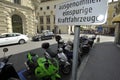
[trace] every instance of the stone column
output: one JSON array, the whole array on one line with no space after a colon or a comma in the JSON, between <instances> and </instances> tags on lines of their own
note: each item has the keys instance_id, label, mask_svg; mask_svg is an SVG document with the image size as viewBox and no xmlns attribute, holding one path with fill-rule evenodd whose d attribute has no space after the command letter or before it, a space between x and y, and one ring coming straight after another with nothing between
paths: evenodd
<instances>
[{"instance_id":1,"label":"stone column","mask_svg":"<svg viewBox=\"0 0 120 80\"><path fill-rule=\"evenodd\" d=\"M115 43L118 44L119 43L120 45L120 23L117 23L117 25L115 29Z\"/></svg>"},{"instance_id":2,"label":"stone column","mask_svg":"<svg viewBox=\"0 0 120 80\"><path fill-rule=\"evenodd\" d=\"M120 24L119 22L118 31L118 37L117 35L118 39L118 43L120 46Z\"/></svg>"},{"instance_id":3,"label":"stone column","mask_svg":"<svg viewBox=\"0 0 120 80\"><path fill-rule=\"evenodd\" d=\"M11 17L8 15L6 19L7 19L6 23L7 21L7 28L9 33L13 32L12 31L12 24Z\"/></svg>"},{"instance_id":4,"label":"stone column","mask_svg":"<svg viewBox=\"0 0 120 80\"><path fill-rule=\"evenodd\" d=\"M71 32L71 26L68 26L68 34L72 33Z\"/></svg>"}]
</instances>

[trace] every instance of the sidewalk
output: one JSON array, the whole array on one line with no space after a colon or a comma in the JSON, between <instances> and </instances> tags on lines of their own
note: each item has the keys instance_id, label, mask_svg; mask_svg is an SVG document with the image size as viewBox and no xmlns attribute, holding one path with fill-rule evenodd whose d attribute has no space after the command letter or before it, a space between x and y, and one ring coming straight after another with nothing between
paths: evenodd
<instances>
[{"instance_id":1,"label":"sidewalk","mask_svg":"<svg viewBox=\"0 0 120 80\"><path fill-rule=\"evenodd\" d=\"M89 56L86 57L86 64L84 64L84 68L82 67L81 66L78 72L78 80L120 80L120 48L117 47L116 44L112 43L114 42L108 41L110 42L104 42L95 44L91 51L90 50Z\"/></svg>"}]
</instances>

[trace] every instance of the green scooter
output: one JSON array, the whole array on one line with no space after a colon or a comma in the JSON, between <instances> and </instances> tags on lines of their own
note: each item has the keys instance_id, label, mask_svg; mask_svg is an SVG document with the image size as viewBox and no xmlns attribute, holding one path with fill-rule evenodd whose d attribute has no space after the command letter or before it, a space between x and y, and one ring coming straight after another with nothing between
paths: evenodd
<instances>
[{"instance_id":1,"label":"green scooter","mask_svg":"<svg viewBox=\"0 0 120 80\"><path fill-rule=\"evenodd\" d=\"M39 80L60 80L61 78L62 77L58 74L59 70L59 65L56 59L51 59L51 60L45 57L40 57L37 55L32 53L28 53L27 55L27 59L28 59L26 63L26 65L29 71L30 70L38 79Z\"/></svg>"}]
</instances>

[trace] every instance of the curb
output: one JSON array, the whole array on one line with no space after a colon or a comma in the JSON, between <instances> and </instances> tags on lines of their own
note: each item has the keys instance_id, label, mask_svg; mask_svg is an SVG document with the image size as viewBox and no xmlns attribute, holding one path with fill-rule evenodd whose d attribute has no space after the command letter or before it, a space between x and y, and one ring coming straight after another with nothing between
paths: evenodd
<instances>
[{"instance_id":1,"label":"curb","mask_svg":"<svg viewBox=\"0 0 120 80\"><path fill-rule=\"evenodd\" d=\"M120 48L120 45L118 44L117 43L117 47Z\"/></svg>"},{"instance_id":2,"label":"curb","mask_svg":"<svg viewBox=\"0 0 120 80\"><path fill-rule=\"evenodd\" d=\"M82 73L83 72L85 67L87 63L89 58L89 54L85 56L81 64L81 65L78 70L77 75L77 80L80 80L80 77Z\"/></svg>"},{"instance_id":3,"label":"curb","mask_svg":"<svg viewBox=\"0 0 120 80\"><path fill-rule=\"evenodd\" d=\"M84 68L85 68L90 56L88 52L88 55L84 56L83 60L80 67L79 68L77 74L77 80L80 80L81 75L84 70ZM95 41L91 49L98 43Z\"/></svg>"}]
</instances>

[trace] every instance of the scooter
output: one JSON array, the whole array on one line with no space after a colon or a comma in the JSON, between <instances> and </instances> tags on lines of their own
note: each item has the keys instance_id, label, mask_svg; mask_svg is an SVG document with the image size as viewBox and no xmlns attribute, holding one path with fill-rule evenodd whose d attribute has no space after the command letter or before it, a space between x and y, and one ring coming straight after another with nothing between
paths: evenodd
<instances>
[{"instance_id":1,"label":"scooter","mask_svg":"<svg viewBox=\"0 0 120 80\"><path fill-rule=\"evenodd\" d=\"M69 41L66 43L65 42L63 46L62 47L63 51L67 57L69 62L72 64L73 60L73 42ZM79 49L78 52L78 67L81 63L81 53Z\"/></svg>"},{"instance_id":2,"label":"scooter","mask_svg":"<svg viewBox=\"0 0 120 80\"><path fill-rule=\"evenodd\" d=\"M82 56L83 56L89 53L91 46L91 44L89 43L91 43L88 38L87 36L81 36L79 40L80 40L80 46L79 44L80 48L80 49L82 53L81 57Z\"/></svg>"},{"instance_id":3,"label":"scooter","mask_svg":"<svg viewBox=\"0 0 120 80\"><path fill-rule=\"evenodd\" d=\"M60 68L60 70L62 73L67 75L68 74L71 72L71 65L68 61L68 60L66 56L63 52L62 48L58 48L57 53L55 53L48 47L50 46L49 43L45 42L47 43L43 43L42 46L42 47L45 51L45 56L49 58L50 59L56 58L58 60Z\"/></svg>"},{"instance_id":4,"label":"scooter","mask_svg":"<svg viewBox=\"0 0 120 80\"><path fill-rule=\"evenodd\" d=\"M92 47L94 43L94 41L96 38L96 36L89 37L89 38L86 36L81 36L80 39L81 44L82 43L89 44L90 47Z\"/></svg>"},{"instance_id":5,"label":"scooter","mask_svg":"<svg viewBox=\"0 0 120 80\"><path fill-rule=\"evenodd\" d=\"M14 68L12 63L8 63L8 62L12 55L11 55L7 57L5 55L6 52L8 52L8 48L4 48L3 50L4 54L4 56L2 60L1 62L0 60L0 80L20 80L20 78L17 73L15 69L16 68Z\"/></svg>"},{"instance_id":6,"label":"scooter","mask_svg":"<svg viewBox=\"0 0 120 80\"><path fill-rule=\"evenodd\" d=\"M65 44L63 39L62 41L62 37L59 35L58 34L55 38L56 42L57 40L58 45L58 49L61 48L62 48L63 53L65 54L67 58L69 63L72 65L73 59L73 42L69 41L66 43ZM78 59L78 67L81 63L81 56L80 58L81 53L79 49L78 52L79 50Z\"/></svg>"},{"instance_id":7,"label":"scooter","mask_svg":"<svg viewBox=\"0 0 120 80\"><path fill-rule=\"evenodd\" d=\"M89 37L88 40L88 45L89 43L91 48L92 47L94 43L94 41L96 38L96 36L91 36L93 37Z\"/></svg>"},{"instance_id":8,"label":"scooter","mask_svg":"<svg viewBox=\"0 0 120 80\"><path fill-rule=\"evenodd\" d=\"M43 57L41 58L37 55L33 53L28 53L27 55L27 59L26 66L29 71L37 77L37 79L42 80L60 80L61 78L62 77L58 74L59 70L59 66L58 63L55 59L53 60L48 59L47 57Z\"/></svg>"}]
</instances>

